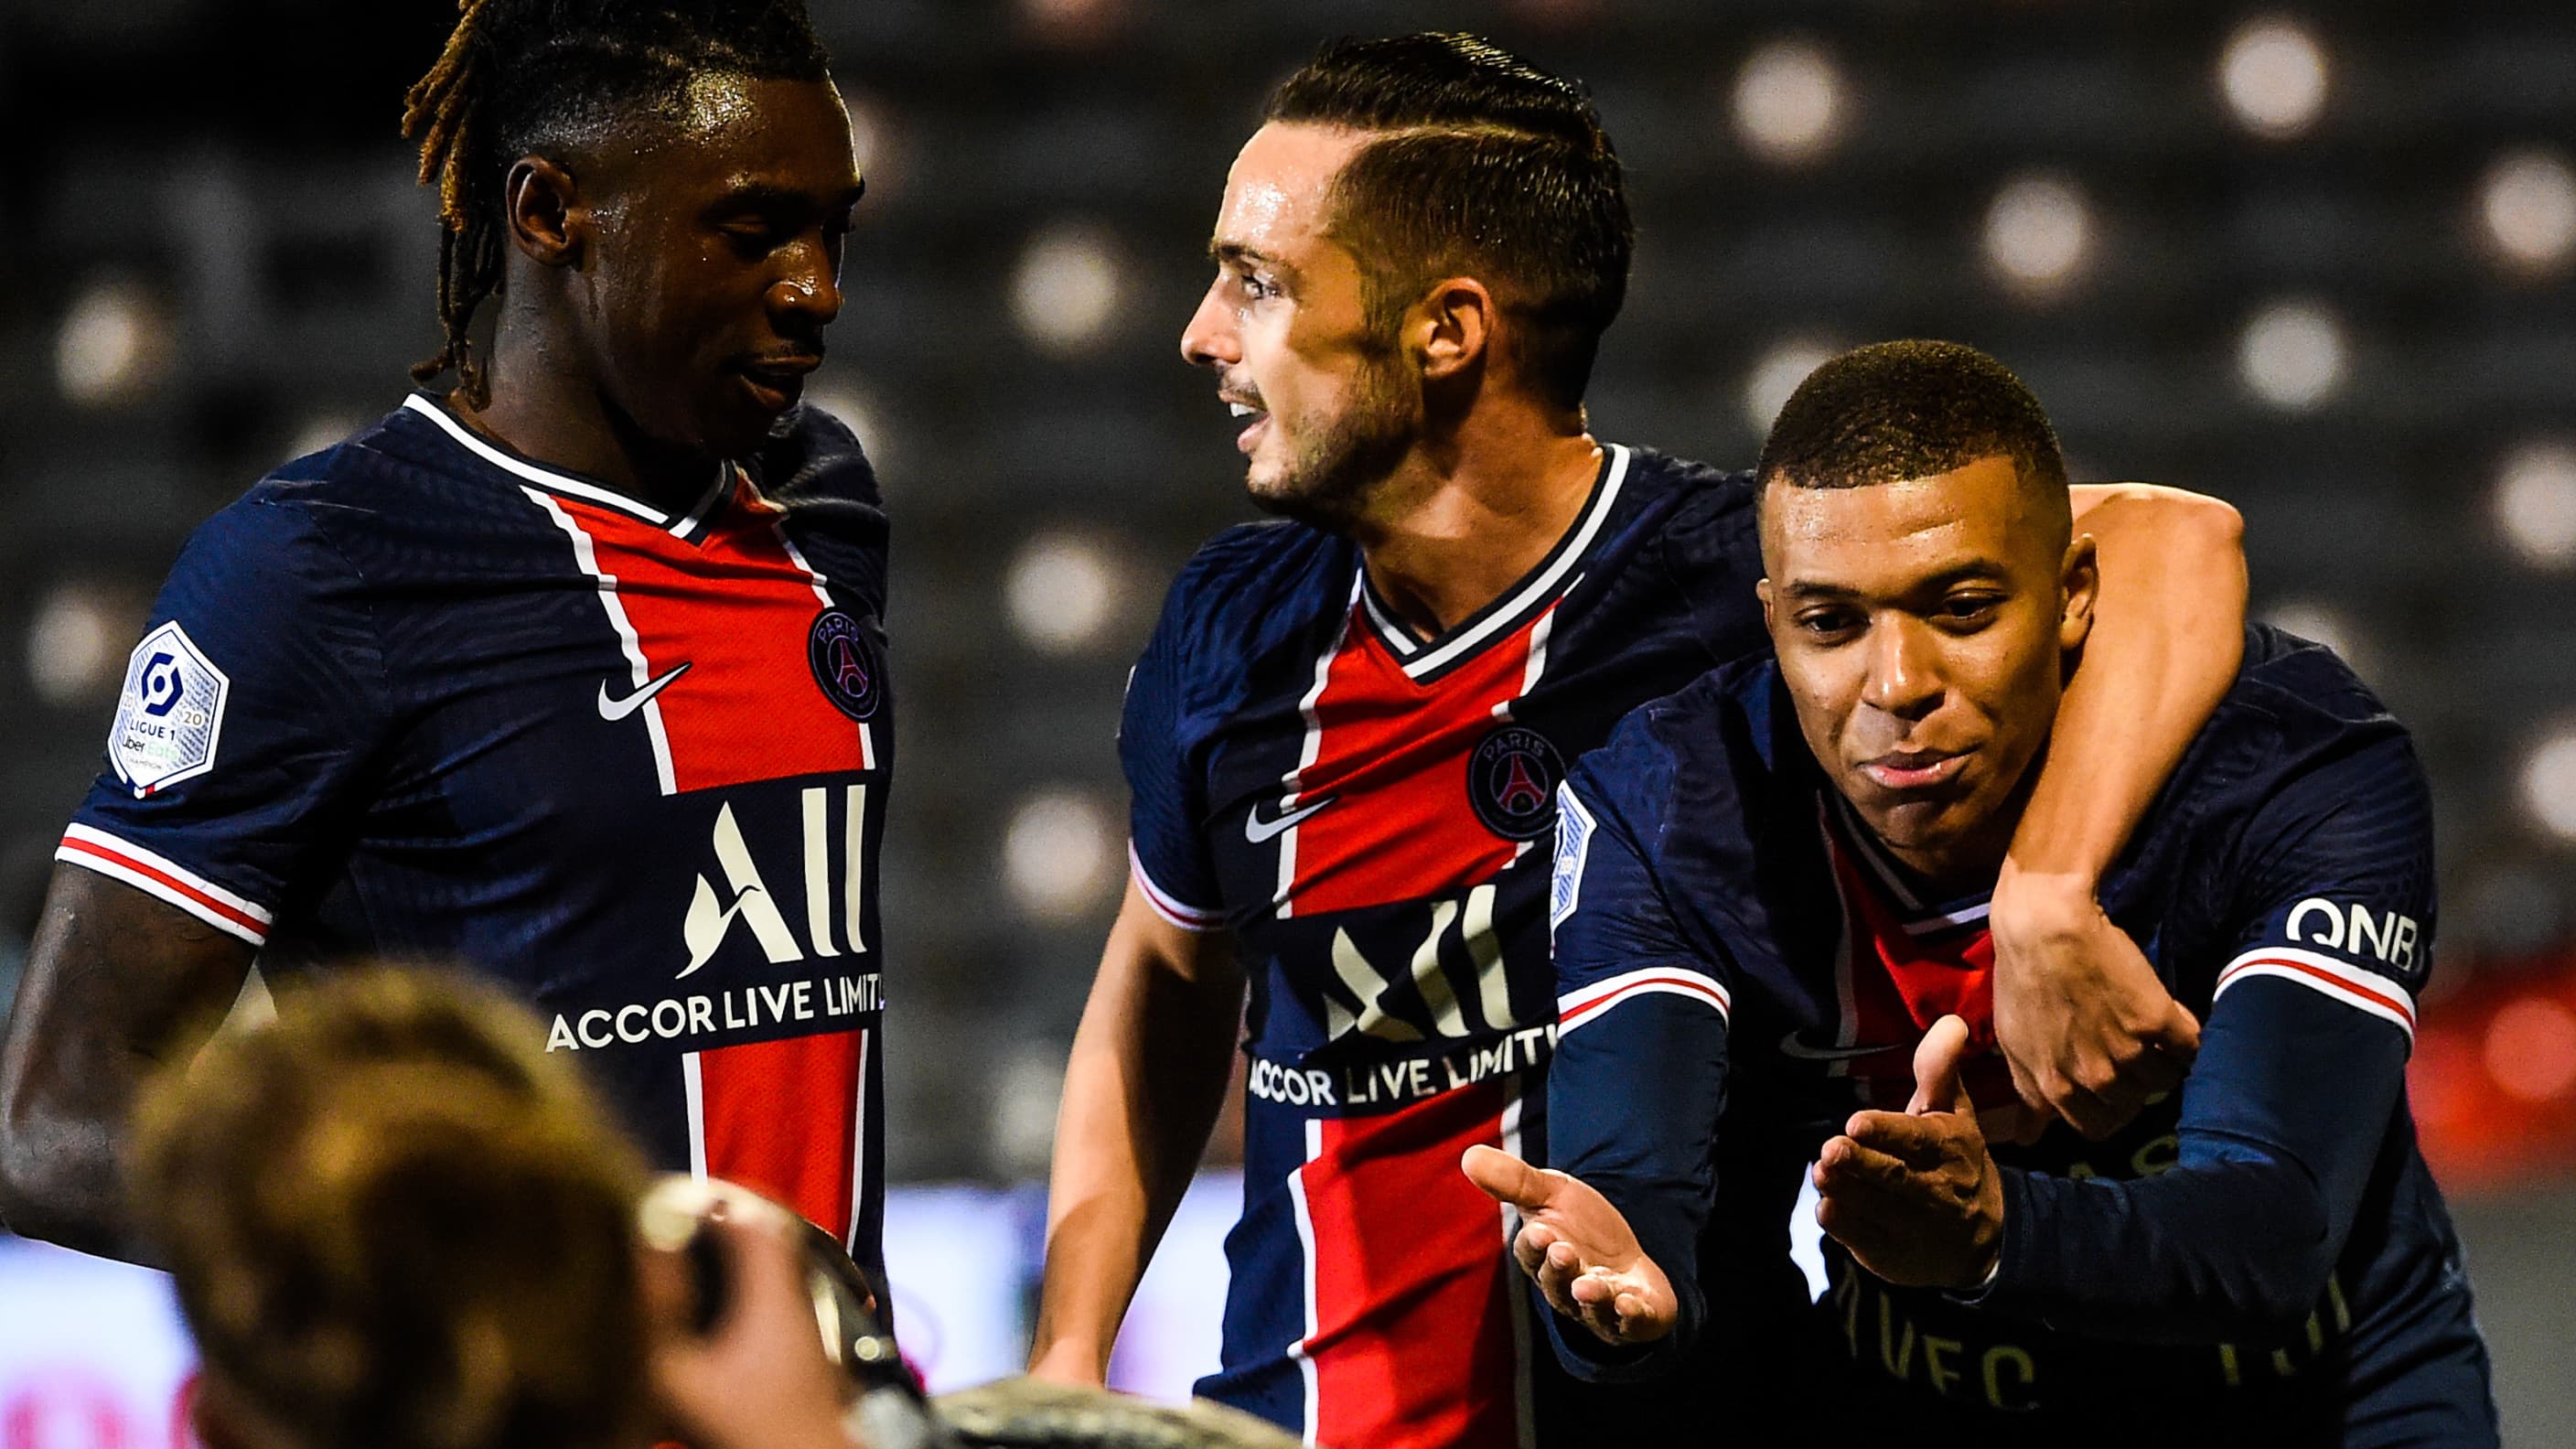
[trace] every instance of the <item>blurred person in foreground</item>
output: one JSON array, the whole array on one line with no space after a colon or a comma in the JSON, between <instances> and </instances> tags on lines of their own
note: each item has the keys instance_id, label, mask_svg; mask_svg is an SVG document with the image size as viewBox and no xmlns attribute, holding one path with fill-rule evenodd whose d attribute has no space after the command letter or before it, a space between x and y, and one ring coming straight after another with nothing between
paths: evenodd
<instances>
[{"instance_id":1,"label":"blurred person in foreground","mask_svg":"<svg viewBox=\"0 0 2576 1449\"><path fill-rule=\"evenodd\" d=\"M1099 1383L1124 1311L1208 1138L1249 1000L1244 1207L1233 1235L1221 1370L1198 1389L1327 1443L1384 1448L1608 1442L1670 1422L1655 1407L1567 1382L1535 1338L1495 1206L1455 1172L1470 1143L1543 1154L1550 1129L1542 1088L1558 1010L1547 940L1547 850L1563 763L1600 743L1621 714L1764 642L1754 590L1760 567L1748 478L1595 438L1583 402L1598 343L1623 304L1633 239L1619 161L1583 89L1466 35L1336 43L1280 87L1228 176L1210 247L1216 275L1180 343L1239 421L1251 500L1288 520L1228 531L1186 566L1131 680L1119 746L1132 792L1133 873L1069 1061L1050 1190L1048 1253L1033 1373ZM2096 1069L2061 1107L2103 1131L2178 1074L2195 1027L2152 976L2103 951L2092 886L2236 666L2245 583L2232 509L2166 490L2103 487L2079 498L2104 557L2106 617L2070 692L2066 725L2012 851L2022 890L1997 900L1998 931L2025 929L2000 981L2032 1004L2037 1063L2080 1048ZM1785 1230L1801 1158L1773 1171L1777 1204L1748 1204L1727 1246L1778 1301L1796 1301ZM1683 1421L1704 1424L1725 1380L1759 1389L1777 1338L1748 1316L1707 1380L1673 1396Z\"/></svg>"},{"instance_id":2,"label":"blurred person in foreground","mask_svg":"<svg viewBox=\"0 0 2576 1449\"><path fill-rule=\"evenodd\" d=\"M881 628L887 523L857 440L797 399L839 308L842 246L861 189L847 116L800 0L466 0L444 53L411 94L405 125L440 196L442 350L413 371L423 390L338 446L284 465L198 529L172 571L130 665L102 773L68 829L0 1055L0 1216L19 1232L99 1253L136 1255L115 1163L135 1081L154 1061L185 1060L257 963L270 982L360 955L465 961L539 1007L538 1041L581 1062L656 1165L737 1180L787 1203L880 1268L882 1053L876 872L893 744Z\"/></svg>"},{"instance_id":3,"label":"blurred person in foreground","mask_svg":"<svg viewBox=\"0 0 2576 1449\"><path fill-rule=\"evenodd\" d=\"M1551 1301L1553 1341L1577 1373L1618 1380L1689 1371L1690 1347L1735 1308L1701 1256L1702 1230L1728 1198L1767 1189L1730 1176L1730 1143L1806 1118L1832 1287L1816 1310L1849 1384L1811 1404L1806 1421L1828 1433L1845 1411L1868 1442L1985 1445L2493 1446L2498 1434L2458 1241L2415 1141L2404 1076L2432 954L2434 868L2429 790L2407 733L2331 651L2267 628L2248 629L2242 669L2101 886L2101 900L2128 951L2203 1022L2200 1051L2182 1087L2100 1142L2057 1126L2030 1145L1987 1144L1977 1113L2014 1101L1994 1047L1991 896L2041 766L2063 742L2065 673L2098 624L2095 542L2075 532L2057 440L2038 402L1999 362L1958 344L1901 341L1848 352L1812 373L1780 413L1761 460L1762 603L1777 657L1734 663L1633 714L1569 778L1557 841L1553 929L1565 1015L1550 1088L1551 1172L1476 1148L1468 1175L1526 1216L1514 1252Z\"/></svg>"},{"instance_id":4,"label":"blurred person in foreground","mask_svg":"<svg viewBox=\"0 0 2576 1449\"><path fill-rule=\"evenodd\" d=\"M280 991L275 1021L218 1035L195 1063L162 1068L138 1101L131 1164L140 1226L169 1267L204 1364L193 1412L208 1449L624 1449L678 1429L702 1449L847 1449L838 1425L847 1382L826 1360L788 1214L746 1193L720 1197L706 1224L726 1262L727 1301L706 1338L692 1329L691 1276L682 1258L644 1245L637 1214L649 1180L643 1161L567 1062L544 1055L531 1018L487 985L434 975L369 971Z\"/></svg>"}]
</instances>

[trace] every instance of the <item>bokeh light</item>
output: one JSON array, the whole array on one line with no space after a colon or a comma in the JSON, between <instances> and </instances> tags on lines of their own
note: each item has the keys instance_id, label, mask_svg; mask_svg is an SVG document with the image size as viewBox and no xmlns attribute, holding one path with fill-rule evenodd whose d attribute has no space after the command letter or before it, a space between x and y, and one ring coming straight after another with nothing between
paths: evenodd
<instances>
[{"instance_id":1,"label":"bokeh light","mask_svg":"<svg viewBox=\"0 0 2576 1449\"><path fill-rule=\"evenodd\" d=\"M2226 42L2219 64L2219 87L2231 111L2246 129L2265 138L2285 139L2301 135L2313 126L2325 106L2329 87L2329 63L2323 46L2308 28L2286 18L2270 17L2247 21Z\"/></svg>"},{"instance_id":2,"label":"bokeh light","mask_svg":"<svg viewBox=\"0 0 2576 1449\"><path fill-rule=\"evenodd\" d=\"M1784 339L1766 351L1755 363L1742 383L1741 400L1746 420L1757 434L1766 434L1785 403L1810 373L1845 349L1814 337Z\"/></svg>"},{"instance_id":3,"label":"bokeh light","mask_svg":"<svg viewBox=\"0 0 2576 1449\"><path fill-rule=\"evenodd\" d=\"M2498 471L2492 494L2493 519L2504 541L2521 560L2536 567L2562 569L2576 563L2576 444L2556 439L2526 443L2507 455Z\"/></svg>"},{"instance_id":4,"label":"bokeh light","mask_svg":"<svg viewBox=\"0 0 2576 1449\"><path fill-rule=\"evenodd\" d=\"M1030 648L1047 655L1075 655L1102 643L1112 624L1124 615L1137 591L1131 573L1105 539L1080 531L1052 530L1027 539L1011 560L1003 583L1007 612L1015 632Z\"/></svg>"},{"instance_id":5,"label":"bokeh light","mask_svg":"<svg viewBox=\"0 0 2576 1449\"><path fill-rule=\"evenodd\" d=\"M2095 226L2092 210L2079 186L2069 176L2042 172L2013 177L1999 189L1986 211L1982 244L1990 267L2009 288L2026 296L2045 297L2063 290L2081 271L2093 247Z\"/></svg>"},{"instance_id":6,"label":"bokeh light","mask_svg":"<svg viewBox=\"0 0 2576 1449\"><path fill-rule=\"evenodd\" d=\"M2576 840L2576 729L2562 728L2534 744L2523 759L2519 773L2519 791L2523 808L2538 825L2561 840Z\"/></svg>"},{"instance_id":7,"label":"bokeh light","mask_svg":"<svg viewBox=\"0 0 2576 1449\"><path fill-rule=\"evenodd\" d=\"M56 583L40 594L28 624L26 659L29 685L40 701L58 708L106 699L122 680L126 653L146 624L147 600L140 590L77 578Z\"/></svg>"},{"instance_id":8,"label":"bokeh light","mask_svg":"<svg viewBox=\"0 0 2576 1449\"><path fill-rule=\"evenodd\" d=\"M2348 344L2342 322L2329 308L2312 300L2285 300L2263 307L2248 320L2239 339L2236 359L2243 384L2259 400L2285 411L2304 411L2324 404L2343 386L2348 368Z\"/></svg>"},{"instance_id":9,"label":"bokeh light","mask_svg":"<svg viewBox=\"0 0 2576 1449\"><path fill-rule=\"evenodd\" d=\"M1818 158L1840 138L1847 104L1845 81L1831 54L1815 42L1801 38L1782 38L1757 46L1739 69L1732 92L1732 117L1737 137L1750 153L1773 164L1793 164Z\"/></svg>"},{"instance_id":10,"label":"bokeh light","mask_svg":"<svg viewBox=\"0 0 2576 1449\"><path fill-rule=\"evenodd\" d=\"M2546 1102L2576 1092L2576 1012L2560 1001L2542 996L2526 996L2500 1007L2489 1022L2482 1054L2488 1073L2506 1093L2527 1101Z\"/></svg>"},{"instance_id":11,"label":"bokeh light","mask_svg":"<svg viewBox=\"0 0 2576 1449\"><path fill-rule=\"evenodd\" d=\"M2258 611L2262 622L2331 649L2358 673L2368 673L2365 664L2373 649L2360 626L2345 609L2323 600L2302 597L2279 600Z\"/></svg>"},{"instance_id":12,"label":"bokeh light","mask_svg":"<svg viewBox=\"0 0 2576 1449\"><path fill-rule=\"evenodd\" d=\"M170 323L156 299L140 285L125 281L106 281L84 290L66 311L56 338L56 376L62 396L76 405L93 407L130 402L150 393L162 381L173 358Z\"/></svg>"},{"instance_id":13,"label":"bokeh light","mask_svg":"<svg viewBox=\"0 0 2576 1449\"><path fill-rule=\"evenodd\" d=\"M1005 834L1002 865L1006 889L1022 912L1035 919L1056 924L1077 920L1104 902L1120 877L1122 837L1106 804L1094 793L1070 787L1050 787L1023 800L1011 815Z\"/></svg>"},{"instance_id":14,"label":"bokeh light","mask_svg":"<svg viewBox=\"0 0 2576 1449\"><path fill-rule=\"evenodd\" d=\"M2576 172L2559 152L2537 148L2513 152L2499 158L2484 175L2478 190L2478 218L2490 253L2508 269L2526 273L2552 272L2565 266L2576 253Z\"/></svg>"},{"instance_id":15,"label":"bokeh light","mask_svg":"<svg viewBox=\"0 0 2576 1449\"><path fill-rule=\"evenodd\" d=\"M1015 268L1011 293L1013 315L1022 333L1042 348L1061 355L1086 352L1104 338L1127 290L1119 248L1103 229L1086 222L1067 221L1052 224L1029 237Z\"/></svg>"}]
</instances>

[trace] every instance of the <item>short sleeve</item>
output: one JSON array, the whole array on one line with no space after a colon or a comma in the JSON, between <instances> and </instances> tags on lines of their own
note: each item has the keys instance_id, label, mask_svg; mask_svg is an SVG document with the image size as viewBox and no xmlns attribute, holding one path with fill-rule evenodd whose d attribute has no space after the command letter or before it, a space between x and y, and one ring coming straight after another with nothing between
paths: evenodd
<instances>
[{"instance_id":1,"label":"short sleeve","mask_svg":"<svg viewBox=\"0 0 2576 1449\"><path fill-rule=\"evenodd\" d=\"M1130 790L1130 846L1132 874L1145 897L1165 920L1192 931L1211 931L1223 925L1221 900L1202 830L1204 787L1193 771L1194 752L1187 748L1182 729L1188 666L1185 633L1190 612L1184 594L1191 574L1175 584L1156 628L1129 678L1119 734L1119 756Z\"/></svg>"},{"instance_id":2,"label":"short sleeve","mask_svg":"<svg viewBox=\"0 0 2576 1449\"><path fill-rule=\"evenodd\" d=\"M192 537L157 598L151 626L130 657L107 747L107 764L65 834L56 859L130 884L255 946L261 943L318 844L348 815L351 782L383 737L382 661L353 575L304 510L253 496L215 516Z\"/></svg>"}]
</instances>

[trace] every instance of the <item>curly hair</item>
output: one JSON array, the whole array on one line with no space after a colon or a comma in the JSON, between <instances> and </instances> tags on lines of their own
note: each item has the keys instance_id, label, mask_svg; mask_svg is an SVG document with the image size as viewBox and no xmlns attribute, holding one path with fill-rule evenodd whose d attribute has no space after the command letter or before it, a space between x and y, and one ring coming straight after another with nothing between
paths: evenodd
<instances>
[{"instance_id":1,"label":"curly hair","mask_svg":"<svg viewBox=\"0 0 2576 1449\"><path fill-rule=\"evenodd\" d=\"M130 1174L145 1235L164 1253L205 1361L267 1423L306 1449L598 1449L632 1439L644 1393L644 1332L637 1304L633 1211L646 1179L642 1161L565 1063L544 1056L541 1026L488 985L431 974L366 971L281 991L274 1023L219 1035L195 1063L167 1066L148 1085L138 1106Z\"/></svg>"}]
</instances>

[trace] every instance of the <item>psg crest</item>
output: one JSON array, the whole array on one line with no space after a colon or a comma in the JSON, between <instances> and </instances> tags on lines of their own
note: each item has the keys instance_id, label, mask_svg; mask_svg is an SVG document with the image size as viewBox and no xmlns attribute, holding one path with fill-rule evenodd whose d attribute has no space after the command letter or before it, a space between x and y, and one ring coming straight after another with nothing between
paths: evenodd
<instances>
[{"instance_id":1,"label":"psg crest","mask_svg":"<svg viewBox=\"0 0 2576 1449\"><path fill-rule=\"evenodd\" d=\"M878 708L883 694L883 660L858 622L849 614L836 608L824 610L815 620L809 638L809 661L821 691L842 712L855 720L867 720Z\"/></svg>"},{"instance_id":2,"label":"psg crest","mask_svg":"<svg viewBox=\"0 0 2576 1449\"><path fill-rule=\"evenodd\" d=\"M1505 725L1486 735L1469 759L1468 797L1481 822L1497 835L1514 840L1533 840L1550 831L1555 821L1555 792L1565 773L1561 757L1545 735L1522 725Z\"/></svg>"}]
</instances>

